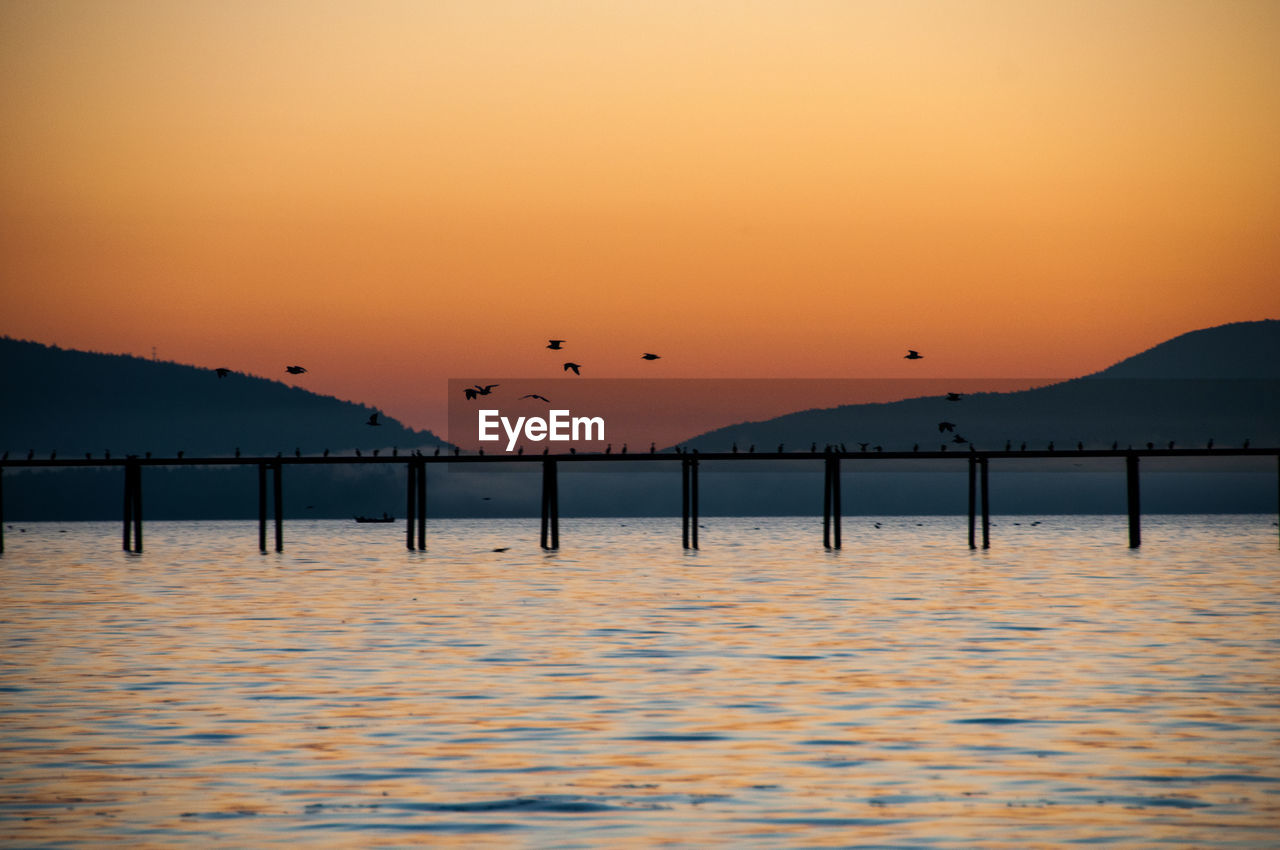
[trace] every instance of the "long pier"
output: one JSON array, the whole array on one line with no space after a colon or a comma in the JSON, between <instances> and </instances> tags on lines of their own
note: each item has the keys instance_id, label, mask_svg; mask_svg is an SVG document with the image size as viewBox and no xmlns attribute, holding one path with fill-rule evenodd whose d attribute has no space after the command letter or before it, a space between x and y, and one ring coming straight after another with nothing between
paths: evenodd
<instances>
[{"instance_id":1,"label":"long pier","mask_svg":"<svg viewBox=\"0 0 1280 850\"><path fill-rule=\"evenodd\" d=\"M379 456L161 457L9 459L0 460L0 555L4 552L4 474L5 469L118 467L123 469L123 513L122 546L125 551L140 553L143 547L142 474L143 467L257 466L259 549L268 552L268 477L271 485L274 552L283 552L283 470L285 466L371 464L404 466L406 470L406 545L409 550L426 550L426 487L428 467L441 464L542 464L540 545L548 551L560 548L558 470L560 464L606 463L681 464L683 549L698 550L699 472L701 462L810 462L823 464L823 547L830 550L842 549L841 465L887 461L922 460L968 464L968 546L978 548L979 515L981 548L990 548L989 461L994 460L1069 459L1095 458L1124 461L1129 547L1141 546L1140 460L1144 458L1178 459L1208 457L1274 457L1277 461L1277 494L1280 501L1280 448L1201 448L1089 450L853 452L837 451L795 452L683 452L607 454L483 455L460 454Z\"/></svg>"}]
</instances>

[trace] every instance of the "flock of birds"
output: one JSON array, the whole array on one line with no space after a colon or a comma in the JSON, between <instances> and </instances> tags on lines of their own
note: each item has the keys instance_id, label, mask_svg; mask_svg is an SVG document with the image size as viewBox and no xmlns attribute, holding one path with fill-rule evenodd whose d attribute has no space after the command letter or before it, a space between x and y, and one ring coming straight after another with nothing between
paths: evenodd
<instances>
[{"instance_id":1,"label":"flock of birds","mask_svg":"<svg viewBox=\"0 0 1280 850\"><path fill-rule=\"evenodd\" d=\"M499 384L477 385L463 389L464 397L469 400L474 400L482 396L490 395L495 387L501 386ZM582 364L571 361L565 361L562 365L562 371L571 371L580 377ZM546 348L552 350L563 350L566 339L550 339ZM551 400L541 394L530 393L520 396L520 400L529 399L539 400L549 404ZM641 355L641 359L648 361L661 359L660 355L647 352Z\"/></svg>"},{"instance_id":2,"label":"flock of birds","mask_svg":"<svg viewBox=\"0 0 1280 850\"><path fill-rule=\"evenodd\" d=\"M970 452L978 451L973 443L955 430L958 424L945 419L936 423L939 434L951 433L951 444L968 446ZM477 385L463 389L466 400L471 400L490 395L500 384ZM562 365L563 371L581 375L582 364L566 360ZM825 445L824 453L849 453L845 443ZM859 452L883 452L883 446L860 441ZM285 373L299 375L309 372L307 368L297 364L285 366ZM564 350L565 339L549 339L546 348L555 351ZM528 393L518 398L536 400L551 404L550 399L538 393ZM375 412L370 414L364 424L371 427L380 427L379 414ZM961 402L963 393L947 392L943 399L948 402ZM902 359L921 360L925 356L913 349L909 349ZM226 367L219 367L214 370L220 381L234 371ZM661 360L661 355L646 352L640 356L644 361ZM697 449L675 446L676 454L697 453ZM1004 452L1014 452L1012 441L1005 441ZM775 452L781 455L785 450L785 443L778 443ZM1056 450L1054 441L1049 441L1045 450L1052 452ZM1120 450L1118 441L1114 441L1109 448L1113 451ZM816 442L810 445L810 453L819 453ZM1176 447L1175 441L1169 440L1166 446L1170 451ZM1018 451L1028 451L1027 442L1021 442ZM1146 450L1155 450L1155 442L1146 442ZM34 450L28 450L26 459L33 460L35 456ZM736 455L740 450L735 441L730 450ZM1215 441L1211 438L1207 441L1206 448L1213 449ZM1076 443L1077 452L1086 448L1082 441ZM941 442L939 451L946 452L949 444ZM650 442L649 453L657 453L656 445ZM757 447L752 443L746 453L755 453ZM58 454L55 450L50 453L49 460L56 460ZM392 447L392 457L400 456L398 448ZM612 444L608 444L604 453L612 455ZM915 443L911 451L920 452L920 443ZM1250 448L1250 440L1244 439L1242 448ZM628 447L624 443L620 452L627 455ZM414 450L414 456L424 456L422 450ZM10 454L6 450L0 460L7 460ZM373 449L372 456L378 457L381 450ZM327 447L322 453L325 458L331 454ZM107 449L103 457L110 460L111 454ZM355 449L356 456L363 457L361 449ZM460 450L454 446L453 455L460 455ZM301 449L295 449L295 456L301 457ZM235 456L240 457L242 452L236 447ZM93 454L86 452L85 459L91 459ZM440 454L440 447L435 448L435 456ZM177 457L181 459L184 453L178 450ZM570 448L570 454L576 454L576 449ZM517 454L524 454L522 446ZM147 452L145 456L150 459L151 453ZM1134 449L1130 443L1128 450Z\"/></svg>"}]
</instances>

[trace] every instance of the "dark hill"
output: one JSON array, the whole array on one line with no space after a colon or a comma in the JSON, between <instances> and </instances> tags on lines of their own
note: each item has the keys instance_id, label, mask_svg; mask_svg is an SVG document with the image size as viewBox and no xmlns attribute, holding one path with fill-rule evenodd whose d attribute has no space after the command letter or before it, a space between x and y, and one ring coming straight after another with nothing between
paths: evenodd
<instances>
[{"instance_id":1,"label":"dark hill","mask_svg":"<svg viewBox=\"0 0 1280 850\"><path fill-rule=\"evenodd\" d=\"M1228 324L1185 333L1114 365L1091 377L1183 379L1280 379L1280 319Z\"/></svg>"},{"instance_id":2,"label":"dark hill","mask_svg":"<svg viewBox=\"0 0 1280 850\"><path fill-rule=\"evenodd\" d=\"M914 398L887 404L868 404L804 411L765 421L740 424L712 431L686 443L703 451L725 450L731 443L799 446L870 442L891 451L936 450L945 443L953 450L967 450L967 445L951 443L954 433L940 433L937 424L944 420L956 423L955 431L980 449L999 450L1009 443L1014 447L1072 449L1082 443L1088 448L1166 446L1171 441L1180 446L1241 445L1246 438L1255 446L1280 444L1280 321L1271 320L1226 325L1185 334L1090 376L1023 392L972 394L955 403L939 397Z\"/></svg>"},{"instance_id":3,"label":"dark hill","mask_svg":"<svg viewBox=\"0 0 1280 850\"><path fill-rule=\"evenodd\" d=\"M411 430L393 419L379 417L383 424L375 428L366 424L374 409L287 385L281 382L232 372L221 380L213 370L128 356L76 351L0 337L0 449L18 457L33 449L42 457L54 450L67 456L142 453L171 456L182 450L189 456L229 456L239 447L245 455L273 455L277 452L315 454L327 448L340 453L354 449L397 446L402 450L441 444L431 432Z\"/></svg>"}]
</instances>

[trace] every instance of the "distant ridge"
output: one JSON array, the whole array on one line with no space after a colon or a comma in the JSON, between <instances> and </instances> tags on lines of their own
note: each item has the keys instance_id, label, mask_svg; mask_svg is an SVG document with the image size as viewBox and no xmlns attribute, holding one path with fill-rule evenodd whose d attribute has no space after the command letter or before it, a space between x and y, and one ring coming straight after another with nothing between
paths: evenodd
<instances>
[{"instance_id":1,"label":"distant ridge","mask_svg":"<svg viewBox=\"0 0 1280 850\"><path fill-rule=\"evenodd\" d=\"M1259 378L1280 379L1280 320L1267 320L1232 323L1185 333L1113 365L1090 377L1181 379L1236 379Z\"/></svg>"},{"instance_id":2,"label":"distant ridge","mask_svg":"<svg viewBox=\"0 0 1280 850\"><path fill-rule=\"evenodd\" d=\"M1233 323L1181 335L1092 375L1022 392L972 394L955 403L939 397L914 398L886 404L862 404L803 411L760 422L743 423L711 431L684 443L702 451L725 451L731 444L772 446L782 443L793 447L869 443L894 451L947 449L966 452L970 443L978 450L1017 448L1071 450L1080 445L1090 448L1169 446L1242 445L1247 438L1255 446L1280 444L1280 320ZM955 422L955 432L940 433L937 422ZM966 438L961 444L953 442L956 433Z\"/></svg>"},{"instance_id":3,"label":"distant ridge","mask_svg":"<svg viewBox=\"0 0 1280 850\"><path fill-rule=\"evenodd\" d=\"M55 450L64 456L141 454L203 456L231 456L238 447L246 455L311 454L396 447L403 451L444 443L429 431L415 431L381 414L379 428L366 425L374 409L271 380L233 372L220 380L214 370L123 355L84 352L4 337L0 339L0 450L16 455L32 450L42 457Z\"/></svg>"}]
</instances>

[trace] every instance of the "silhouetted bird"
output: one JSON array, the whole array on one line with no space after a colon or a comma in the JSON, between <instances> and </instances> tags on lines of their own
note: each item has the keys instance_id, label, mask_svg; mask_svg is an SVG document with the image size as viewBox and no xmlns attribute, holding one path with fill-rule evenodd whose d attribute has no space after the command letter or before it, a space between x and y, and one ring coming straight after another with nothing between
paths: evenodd
<instances>
[{"instance_id":1,"label":"silhouetted bird","mask_svg":"<svg viewBox=\"0 0 1280 850\"><path fill-rule=\"evenodd\" d=\"M393 447L392 456L394 457L398 457L398 447Z\"/></svg>"},{"instance_id":2,"label":"silhouetted bird","mask_svg":"<svg viewBox=\"0 0 1280 850\"><path fill-rule=\"evenodd\" d=\"M656 453L656 444L653 442L651 442L649 453L652 454Z\"/></svg>"},{"instance_id":3,"label":"silhouetted bird","mask_svg":"<svg viewBox=\"0 0 1280 850\"><path fill-rule=\"evenodd\" d=\"M453 455L455 456L459 456L460 454L460 448L458 447L454 447L453 451Z\"/></svg>"},{"instance_id":4,"label":"silhouetted bird","mask_svg":"<svg viewBox=\"0 0 1280 850\"><path fill-rule=\"evenodd\" d=\"M921 355L915 350L908 350L908 354L904 355L904 359L910 359L912 360L923 359L923 355Z\"/></svg>"},{"instance_id":5,"label":"silhouetted bird","mask_svg":"<svg viewBox=\"0 0 1280 850\"><path fill-rule=\"evenodd\" d=\"M241 449L238 447L236 447L234 452L234 456L237 458L241 458ZM326 456L327 454L327 449L326 451Z\"/></svg>"},{"instance_id":6,"label":"silhouetted bird","mask_svg":"<svg viewBox=\"0 0 1280 850\"><path fill-rule=\"evenodd\" d=\"M301 456L300 448L295 447L295 457L296 457L300 458Z\"/></svg>"},{"instance_id":7,"label":"silhouetted bird","mask_svg":"<svg viewBox=\"0 0 1280 850\"><path fill-rule=\"evenodd\" d=\"M569 448L569 453L572 455L576 455L576 448L572 447Z\"/></svg>"},{"instance_id":8,"label":"silhouetted bird","mask_svg":"<svg viewBox=\"0 0 1280 850\"><path fill-rule=\"evenodd\" d=\"M550 404L549 399L541 395L537 394L527 394L521 397L521 399L529 398L534 399L541 400Z\"/></svg>"},{"instance_id":9,"label":"silhouetted bird","mask_svg":"<svg viewBox=\"0 0 1280 850\"><path fill-rule=\"evenodd\" d=\"M1083 451L1084 449L1083 443L1078 441L1077 446L1077 450L1079 451Z\"/></svg>"},{"instance_id":10,"label":"silhouetted bird","mask_svg":"<svg viewBox=\"0 0 1280 850\"><path fill-rule=\"evenodd\" d=\"M1212 449L1214 445L1214 441L1211 437L1207 443L1206 449Z\"/></svg>"},{"instance_id":11,"label":"silhouetted bird","mask_svg":"<svg viewBox=\"0 0 1280 850\"><path fill-rule=\"evenodd\" d=\"M1026 443L1025 441L1021 443L1020 447L1020 451L1026 452Z\"/></svg>"},{"instance_id":12,"label":"silhouetted bird","mask_svg":"<svg viewBox=\"0 0 1280 850\"><path fill-rule=\"evenodd\" d=\"M9 456L9 452L7 449L3 454L3 456L0 456L0 460L7 460Z\"/></svg>"},{"instance_id":13,"label":"silhouetted bird","mask_svg":"<svg viewBox=\"0 0 1280 850\"><path fill-rule=\"evenodd\" d=\"M308 371L306 368L300 366L294 365L286 367L286 371L290 374L302 374Z\"/></svg>"},{"instance_id":14,"label":"silhouetted bird","mask_svg":"<svg viewBox=\"0 0 1280 850\"><path fill-rule=\"evenodd\" d=\"M1148 450L1153 450L1154 448L1154 443L1152 442L1147 442L1146 446Z\"/></svg>"},{"instance_id":15,"label":"silhouetted bird","mask_svg":"<svg viewBox=\"0 0 1280 850\"><path fill-rule=\"evenodd\" d=\"M912 451L914 452L918 452L919 450L919 443L914 443Z\"/></svg>"},{"instance_id":16,"label":"silhouetted bird","mask_svg":"<svg viewBox=\"0 0 1280 850\"><path fill-rule=\"evenodd\" d=\"M940 444L940 451L942 452L946 452L948 448L946 444Z\"/></svg>"},{"instance_id":17,"label":"silhouetted bird","mask_svg":"<svg viewBox=\"0 0 1280 850\"><path fill-rule=\"evenodd\" d=\"M355 453L357 457L361 457L362 455L361 450L357 448L356 450L355 448Z\"/></svg>"},{"instance_id":18,"label":"silhouetted bird","mask_svg":"<svg viewBox=\"0 0 1280 850\"><path fill-rule=\"evenodd\" d=\"M104 452L104 456L106 459L110 459L111 455L109 450L105 450Z\"/></svg>"},{"instance_id":19,"label":"silhouetted bird","mask_svg":"<svg viewBox=\"0 0 1280 850\"><path fill-rule=\"evenodd\" d=\"M946 401L957 401L961 400L962 396L960 393L948 392L946 396Z\"/></svg>"},{"instance_id":20,"label":"silhouetted bird","mask_svg":"<svg viewBox=\"0 0 1280 850\"><path fill-rule=\"evenodd\" d=\"M1116 451L1118 448L1118 441L1113 441L1111 448L1112 451Z\"/></svg>"},{"instance_id":21,"label":"silhouetted bird","mask_svg":"<svg viewBox=\"0 0 1280 850\"><path fill-rule=\"evenodd\" d=\"M524 451L524 447L520 446L517 450L517 454L518 456L522 456Z\"/></svg>"},{"instance_id":22,"label":"silhouetted bird","mask_svg":"<svg viewBox=\"0 0 1280 850\"><path fill-rule=\"evenodd\" d=\"M223 378L230 373L230 369L224 367L220 367L215 369L215 371L219 379Z\"/></svg>"},{"instance_id":23,"label":"silhouetted bird","mask_svg":"<svg viewBox=\"0 0 1280 850\"><path fill-rule=\"evenodd\" d=\"M487 395L491 394L493 388L501 385L496 384L491 384L489 385L475 385L475 390L478 395Z\"/></svg>"},{"instance_id":24,"label":"silhouetted bird","mask_svg":"<svg viewBox=\"0 0 1280 850\"><path fill-rule=\"evenodd\" d=\"M441 447L437 446L434 451L434 456L439 456L440 452L440 448Z\"/></svg>"},{"instance_id":25,"label":"silhouetted bird","mask_svg":"<svg viewBox=\"0 0 1280 850\"><path fill-rule=\"evenodd\" d=\"M87 460L92 458L92 456L90 452L86 452L85 455L85 459Z\"/></svg>"},{"instance_id":26,"label":"silhouetted bird","mask_svg":"<svg viewBox=\"0 0 1280 850\"><path fill-rule=\"evenodd\" d=\"M1050 441L1047 447L1047 450L1051 452L1055 450L1054 447L1054 442Z\"/></svg>"},{"instance_id":27,"label":"silhouetted bird","mask_svg":"<svg viewBox=\"0 0 1280 850\"><path fill-rule=\"evenodd\" d=\"M655 354L649 353L642 354L642 359L651 361L653 360L660 359L660 356Z\"/></svg>"},{"instance_id":28,"label":"silhouetted bird","mask_svg":"<svg viewBox=\"0 0 1280 850\"><path fill-rule=\"evenodd\" d=\"M572 362L567 362L563 364L563 370L565 371L572 370L575 375L580 375L580 364Z\"/></svg>"},{"instance_id":29,"label":"silhouetted bird","mask_svg":"<svg viewBox=\"0 0 1280 850\"><path fill-rule=\"evenodd\" d=\"M611 443L608 443L605 452L606 456L612 453L612 447Z\"/></svg>"},{"instance_id":30,"label":"silhouetted bird","mask_svg":"<svg viewBox=\"0 0 1280 850\"><path fill-rule=\"evenodd\" d=\"M179 459L183 458L184 454L184 451L180 450L177 453L177 458Z\"/></svg>"},{"instance_id":31,"label":"silhouetted bird","mask_svg":"<svg viewBox=\"0 0 1280 850\"><path fill-rule=\"evenodd\" d=\"M1005 448L1003 449L1007 452L1011 452L1011 441L1006 441Z\"/></svg>"},{"instance_id":32,"label":"silhouetted bird","mask_svg":"<svg viewBox=\"0 0 1280 850\"><path fill-rule=\"evenodd\" d=\"M735 454L738 453L738 447L736 441L732 443L731 448L731 452Z\"/></svg>"},{"instance_id":33,"label":"silhouetted bird","mask_svg":"<svg viewBox=\"0 0 1280 850\"><path fill-rule=\"evenodd\" d=\"M938 422L938 429L939 433L946 432L954 432L955 427L955 423L947 421Z\"/></svg>"},{"instance_id":34,"label":"silhouetted bird","mask_svg":"<svg viewBox=\"0 0 1280 850\"><path fill-rule=\"evenodd\" d=\"M477 450L479 456L483 456L484 455L484 451L482 447ZM375 450L375 457L377 453L377 450Z\"/></svg>"},{"instance_id":35,"label":"silhouetted bird","mask_svg":"<svg viewBox=\"0 0 1280 850\"><path fill-rule=\"evenodd\" d=\"M783 453L784 448L784 444L780 442L777 448L777 453Z\"/></svg>"},{"instance_id":36,"label":"silhouetted bird","mask_svg":"<svg viewBox=\"0 0 1280 850\"><path fill-rule=\"evenodd\" d=\"M369 417L366 424L370 426L380 426L381 424L378 420L378 413L374 411Z\"/></svg>"},{"instance_id":37,"label":"silhouetted bird","mask_svg":"<svg viewBox=\"0 0 1280 850\"><path fill-rule=\"evenodd\" d=\"M464 395L468 400L472 400L476 399L479 394L474 388L464 388Z\"/></svg>"},{"instance_id":38,"label":"silhouetted bird","mask_svg":"<svg viewBox=\"0 0 1280 850\"><path fill-rule=\"evenodd\" d=\"M566 340L555 339L551 339L546 347L552 350L562 350L562 345Z\"/></svg>"},{"instance_id":39,"label":"silhouetted bird","mask_svg":"<svg viewBox=\"0 0 1280 850\"><path fill-rule=\"evenodd\" d=\"M1168 448L1169 450L1173 450L1175 443L1173 440L1170 440L1168 444Z\"/></svg>"},{"instance_id":40,"label":"silhouetted bird","mask_svg":"<svg viewBox=\"0 0 1280 850\"><path fill-rule=\"evenodd\" d=\"M858 444L861 452L866 452L870 444L867 442L861 442Z\"/></svg>"},{"instance_id":41,"label":"silhouetted bird","mask_svg":"<svg viewBox=\"0 0 1280 850\"><path fill-rule=\"evenodd\" d=\"M748 453L754 453L755 449L755 445L751 444L748 450Z\"/></svg>"},{"instance_id":42,"label":"silhouetted bird","mask_svg":"<svg viewBox=\"0 0 1280 850\"><path fill-rule=\"evenodd\" d=\"M624 443L621 449L621 454L627 454L628 452L627 444L625 443Z\"/></svg>"},{"instance_id":43,"label":"silhouetted bird","mask_svg":"<svg viewBox=\"0 0 1280 850\"><path fill-rule=\"evenodd\" d=\"M1242 448L1247 449L1250 447L1250 439L1246 438L1243 443L1243 444Z\"/></svg>"},{"instance_id":44,"label":"silhouetted bird","mask_svg":"<svg viewBox=\"0 0 1280 850\"><path fill-rule=\"evenodd\" d=\"M27 456L27 460L32 460L34 456L34 450L30 449L28 452Z\"/></svg>"},{"instance_id":45,"label":"silhouetted bird","mask_svg":"<svg viewBox=\"0 0 1280 850\"><path fill-rule=\"evenodd\" d=\"M811 450L810 448L811 453L816 453L817 449L816 442L812 442L814 443L811 443Z\"/></svg>"},{"instance_id":46,"label":"silhouetted bird","mask_svg":"<svg viewBox=\"0 0 1280 850\"><path fill-rule=\"evenodd\" d=\"M873 451L878 452L882 452L884 448L880 445L876 445L874 446L873 447Z\"/></svg>"},{"instance_id":47,"label":"silhouetted bird","mask_svg":"<svg viewBox=\"0 0 1280 850\"><path fill-rule=\"evenodd\" d=\"M958 444L962 444L968 442L963 436L957 434L953 437L952 442Z\"/></svg>"},{"instance_id":48,"label":"silhouetted bird","mask_svg":"<svg viewBox=\"0 0 1280 850\"><path fill-rule=\"evenodd\" d=\"M549 448L544 447L542 454L545 456L549 454Z\"/></svg>"}]
</instances>

